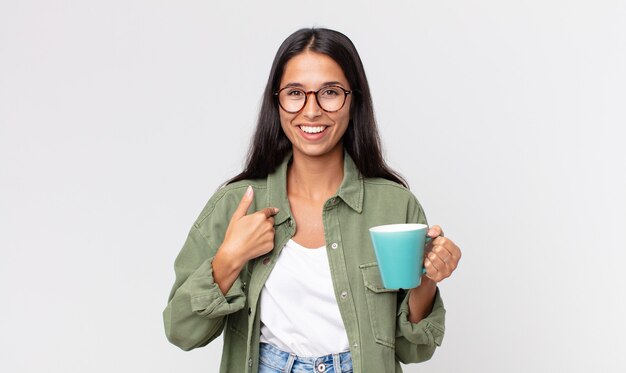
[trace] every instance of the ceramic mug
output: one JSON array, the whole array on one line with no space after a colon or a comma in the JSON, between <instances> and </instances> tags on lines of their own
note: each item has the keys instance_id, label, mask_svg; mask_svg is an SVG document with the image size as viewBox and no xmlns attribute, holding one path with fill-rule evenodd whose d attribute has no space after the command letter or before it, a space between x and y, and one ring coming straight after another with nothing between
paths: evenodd
<instances>
[{"instance_id":1,"label":"ceramic mug","mask_svg":"<svg viewBox=\"0 0 626 373\"><path fill-rule=\"evenodd\" d=\"M369 230L384 287L388 289L407 289L414 288L420 285L422 275L426 272L423 266L424 250L426 243L431 240L426 235L429 228L424 224L391 224L372 227Z\"/></svg>"}]
</instances>

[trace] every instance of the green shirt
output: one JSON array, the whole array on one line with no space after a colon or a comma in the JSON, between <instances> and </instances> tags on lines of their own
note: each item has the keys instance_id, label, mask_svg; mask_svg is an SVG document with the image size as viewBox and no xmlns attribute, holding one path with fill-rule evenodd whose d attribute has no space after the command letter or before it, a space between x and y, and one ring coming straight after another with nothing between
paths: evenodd
<instances>
[{"instance_id":1,"label":"green shirt","mask_svg":"<svg viewBox=\"0 0 626 373\"><path fill-rule=\"evenodd\" d=\"M289 206L286 190L287 167L292 157L288 156L275 172L264 179L240 181L224 186L212 196L191 229L187 239L175 262L176 279L163 314L166 334L169 341L186 351L206 345L224 332L224 342L220 373L257 372L260 333L259 298L265 282L286 242L295 234L296 228ZM349 341L354 371L367 373L402 372L400 363L414 363L428 360L443 340L445 310L438 290L431 314L416 324L408 321L408 291L383 288L368 230L371 226L399 223L426 223L426 219L418 200L403 186L383 178L362 178L347 152L344 157L344 178L338 192L326 201L323 208L324 235L335 295ZM248 262L227 294L223 295L213 279L211 263L223 240L228 224L248 185L253 185L255 196L250 211L257 211L266 207L277 207L281 210L275 217L274 249L267 254Z\"/></svg>"}]
</instances>

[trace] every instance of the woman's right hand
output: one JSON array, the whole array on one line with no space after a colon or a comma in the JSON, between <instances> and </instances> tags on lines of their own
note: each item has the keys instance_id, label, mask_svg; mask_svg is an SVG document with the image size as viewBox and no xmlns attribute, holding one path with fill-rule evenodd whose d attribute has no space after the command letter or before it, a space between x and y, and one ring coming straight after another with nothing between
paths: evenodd
<instances>
[{"instance_id":1,"label":"woman's right hand","mask_svg":"<svg viewBox=\"0 0 626 373\"><path fill-rule=\"evenodd\" d=\"M242 266L249 260L265 254L272 250L274 243L274 220L273 216L278 213L278 208L268 207L248 215L247 212L254 198L254 193L253 188L249 186L240 203L232 216L227 229L224 240L219 250L228 252L234 258L238 258L237 262Z\"/></svg>"},{"instance_id":2,"label":"woman's right hand","mask_svg":"<svg viewBox=\"0 0 626 373\"><path fill-rule=\"evenodd\" d=\"M274 215L279 212L277 208L268 207L251 214L246 214L254 198L254 191L250 185L231 218L222 244L218 250L212 263L214 280L218 285L223 294L227 293L247 261L267 253L272 250L274 243Z\"/></svg>"}]
</instances>

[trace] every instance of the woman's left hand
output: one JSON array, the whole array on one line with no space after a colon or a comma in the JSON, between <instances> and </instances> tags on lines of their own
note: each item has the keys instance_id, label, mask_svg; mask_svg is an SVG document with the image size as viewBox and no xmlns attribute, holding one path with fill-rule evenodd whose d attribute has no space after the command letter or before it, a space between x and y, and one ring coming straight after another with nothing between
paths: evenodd
<instances>
[{"instance_id":1,"label":"woman's left hand","mask_svg":"<svg viewBox=\"0 0 626 373\"><path fill-rule=\"evenodd\" d=\"M435 282L439 282L450 276L457 267L461 256L461 252L458 246L452 241L444 236L443 232L440 226L436 225L431 227L427 233L428 237L432 238L432 241L426 246L424 262L424 266L426 270L426 276Z\"/></svg>"}]
</instances>

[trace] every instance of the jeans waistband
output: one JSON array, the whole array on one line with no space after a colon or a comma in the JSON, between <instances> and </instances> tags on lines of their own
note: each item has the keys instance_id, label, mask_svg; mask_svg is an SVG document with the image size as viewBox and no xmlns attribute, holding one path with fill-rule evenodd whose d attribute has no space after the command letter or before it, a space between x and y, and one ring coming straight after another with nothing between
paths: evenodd
<instances>
[{"instance_id":1,"label":"jeans waistband","mask_svg":"<svg viewBox=\"0 0 626 373\"><path fill-rule=\"evenodd\" d=\"M304 372L337 373L345 373L352 372L352 363L350 351L348 351L316 357L306 356L300 356L287 352L281 350L275 346L265 343L261 343L259 353L260 365L270 368L277 372L290 372L297 373Z\"/></svg>"}]
</instances>

